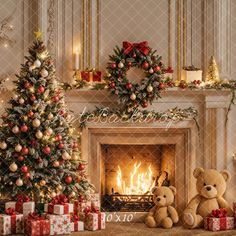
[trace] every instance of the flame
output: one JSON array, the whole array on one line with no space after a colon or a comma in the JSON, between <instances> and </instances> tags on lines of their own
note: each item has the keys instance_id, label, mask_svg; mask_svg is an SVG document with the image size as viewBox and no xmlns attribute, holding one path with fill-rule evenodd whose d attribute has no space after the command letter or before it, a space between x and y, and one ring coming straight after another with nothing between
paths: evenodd
<instances>
[{"instance_id":1,"label":"flame","mask_svg":"<svg viewBox=\"0 0 236 236\"><path fill-rule=\"evenodd\" d=\"M119 193L124 194L137 194L139 195L146 194L151 191L151 190L155 185L155 180L153 180L153 173L150 164L146 172L141 173L137 170L140 170L141 162L134 164L132 172L130 174L130 179L129 184L124 180L123 179L122 171L120 167L121 166L118 166L117 177L116 176L117 182L117 188Z\"/></svg>"}]
</instances>

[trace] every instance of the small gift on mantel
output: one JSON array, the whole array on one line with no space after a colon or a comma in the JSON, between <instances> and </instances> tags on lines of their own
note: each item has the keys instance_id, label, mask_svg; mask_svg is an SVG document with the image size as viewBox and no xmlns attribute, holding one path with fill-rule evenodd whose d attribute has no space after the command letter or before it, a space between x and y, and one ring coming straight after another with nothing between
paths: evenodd
<instances>
[{"instance_id":1,"label":"small gift on mantel","mask_svg":"<svg viewBox=\"0 0 236 236\"><path fill-rule=\"evenodd\" d=\"M74 205L72 203L68 203L68 200L66 196L62 194L61 194L52 199L52 200L49 204L45 204L44 207L44 212L46 212L52 214L61 215L73 213Z\"/></svg>"},{"instance_id":2,"label":"small gift on mantel","mask_svg":"<svg viewBox=\"0 0 236 236\"><path fill-rule=\"evenodd\" d=\"M169 66L165 71L164 78L167 79L173 80L171 79L173 79L173 75L174 69L173 71L172 67Z\"/></svg>"},{"instance_id":3,"label":"small gift on mantel","mask_svg":"<svg viewBox=\"0 0 236 236\"><path fill-rule=\"evenodd\" d=\"M189 67L184 67L182 71L181 72L181 80L186 81L184 82L190 83L194 81L202 81L202 70L193 66L187 66Z\"/></svg>"},{"instance_id":4,"label":"small gift on mantel","mask_svg":"<svg viewBox=\"0 0 236 236\"><path fill-rule=\"evenodd\" d=\"M100 212L98 209L94 208L89 208L91 209L87 209L85 213L85 229L88 230L93 231L98 230L105 229L105 213Z\"/></svg>"},{"instance_id":5,"label":"small gift on mantel","mask_svg":"<svg viewBox=\"0 0 236 236\"><path fill-rule=\"evenodd\" d=\"M47 217L50 221L50 235L61 235L70 234L71 232L71 221L70 216L69 214L63 215L56 215L48 214Z\"/></svg>"},{"instance_id":6,"label":"small gift on mantel","mask_svg":"<svg viewBox=\"0 0 236 236\"><path fill-rule=\"evenodd\" d=\"M84 222L80 220L78 216L77 215L73 215L72 217L71 215L71 219L70 228L71 232L75 232L84 231Z\"/></svg>"},{"instance_id":7,"label":"small gift on mantel","mask_svg":"<svg viewBox=\"0 0 236 236\"><path fill-rule=\"evenodd\" d=\"M1 214L0 217L0 235L18 234L23 233L23 214L16 214L15 210L13 208L9 208L5 210L5 213L7 214Z\"/></svg>"},{"instance_id":8,"label":"small gift on mantel","mask_svg":"<svg viewBox=\"0 0 236 236\"><path fill-rule=\"evenodd\" d=\"M86 81L91 83L94 82L101 82L101 75L102 75L101 71L97 71L95 68L90 69L87 68L86 70L82 71L81 72L81 78Z\"/></svg>"},{"instance_id":9,"label":"small gift on mantel","mask_svg":"<svg viewBox=\"0 0 236 236\"><path fill-rule=\"evenodd\" d=\"M229 230L234 228L234 217L228 217L227 214L227 209L223 208L220 209L214 210L213 210L211 214L207 217L204 220L204 228L207 230L214 231Z\"/></svg>"},{"instance_id":10,"label":"small gift on mantel","mask_svg":"<svg viewBox=\"0 0 236 236\"><path fill-rule=\"evenodd\" d=\"M50 221L44 217L42 216L36 215L35 213L31 213L25 218L24 225L24 232L26 235L33 236L50 235Z\"/></svg>"}]
</instances>

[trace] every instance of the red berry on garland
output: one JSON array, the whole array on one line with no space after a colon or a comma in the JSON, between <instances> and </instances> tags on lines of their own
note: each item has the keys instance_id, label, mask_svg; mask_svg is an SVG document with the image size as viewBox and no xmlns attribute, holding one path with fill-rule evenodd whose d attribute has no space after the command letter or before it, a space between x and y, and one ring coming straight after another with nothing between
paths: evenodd
<instances>
[{"instance_id":1,"label":"red berry on garland","mask_svg":"<svg viewBox=\"0 0 236 236\"><path fill-rule=\"evenodd\" d=\"M126 85L127 90L128 89L131 89L132 87L132 83L128 82Z\"/></svg>"},{"instance_id":2,"label":"red berry on garland","mask_svg":"<svg viewBox=\"0 0 236 236\"><path fill-rule=\"evenodd\" d=\"M61 142L58 146L59 149L63 149L64 148L64 144L62 143Z\"/></svg>"},{"instance_id":3,"label":"red berry on garland","mask_svg":"<svg viewBox=\"0 0 236 236\"><path fill-rule=\"evenodd\" d=\"M18 161L23 161L24 160L24 156L20 156L16 159L18 159Z\"/></svg>"},{"instance_id":4,"label":"red berry on garland","mask_svg":"<svg viewBox=\"0 0 236 236\"><path fill-rule=\"evenodd\" d=\"M147 69L149 68L149 63L145 61L144 63L143 61L142 68L146 70Z\"/></svg>"},{"instance_id":5,"label":"red berry on garland","mask_svg":"<svg viewBox=\"0 0 236 236\"><path fill-rule=\"evenodd\" d=\"M27 89L31 86L29 82L27 82L24 84L24 88Z\"/></svg>"},{"instance_id":6,"label":"red berry on garland","mask_svg":"<svg viewBox=\"0 0 236 236\"><path fill-rule=\"evenodd\" d=\"M29 111L28 113L28 117L33 117L34 114L33 111Z\"/></svg>"},{"instance_id":7,"label":"red berry on garland","mask_svg":"<svg viewBox=\"0 0 236 236\"><path fill-rule=\"evenodd\" d=\"M36 91L40 94L44 93L45 89L43 86L39 86L38 90Z\"/></svg>"},{"instance_id":8,"label":"red berry on garland","mask_svg":"<svg viewBox=\"0 0 236 236\"><path fill-rule=\"evenodd\" d=\"M81 171L85 169L85 165L83 164L79 164L78 169L79 170Z\"/></svg>"},{"instance_id":9,"label":"red berry on garland","mask_svg":"<svg viewBox=\"0 0 236 236\"><path fill-rule=\"evenodd\" d=\"M28 125L27 127L24 123L24 125L22 125L20 129L21 129L21 132L27 132L28 130Z\"/></svg>"},{"instance_id":10,"label":"red berry on garland","mask_svg":"<svg viewBox=\"0 0 236 236\"><path fill-rule=\"evenodd\" d=\"M165 87L165 83L160 82L159 87L159 89L164 89Z\"/></svg>"},{"instance_id":11,"label":"red berry on garland","mask_svg":"<svg viewBox=\"0 0 236 236\"><path fill-rule=\"evenodd\" d=\"M142 107L145 108L148 106L148 101L147 103L146 101L142 103Z\"/></svg>"},{"instance_id":12,"label":"red berry on garland","mask_svg":"<svg viewBox=\"0 0 236 236\"><path fill-rule=\"evenodd\" d=\"M113 88L115 88L116 85L115 82L111 82L113 83L110 83L110 87Z\"/></svg>"},{"instance_id":13,"label":"red berry on garland","mask_svg":"<svg viewBox=\"0 0 236 236\"><path fill-rule=\"evenodd\" d=\"M32 99L30 100L34 102L36 100L36 96L32 95L30 99Z\"/></svg>"},{"instance_id":14,"label":"red berry on garland","mask_svg":"<svg viewBox=\"0 0 236 236\"><path fill-rule=\"evenodd\" d=\"M52 98L53 102L58 102L59 100L59 96L55 96Z\"/></svg>"},{"instance_id":15,"label":"red berry on garland","mask_svg":"<svg viewBox=\"0 0 236 236\"><path fill-rule=\"evenodd\" d=\"M46 146L43 148L43 152L48 155L48 153L49 155L51 151L50 147Z\"/></svg>"},{"instance_id":16,"label":"red berry on garland","mask_svg":"<svg viewBox=\"0 0 236 236\"><path fill-rule=\"evenodd\" d=\"M23 147L21 151L22 156L23 155L27 155L29 153L29 149L25 147Z\"/></svg>"},{"instance_id":17,"label":"red berry on garland","mask_svg":"<svg viewBox=\"0 0 236 236\"><path fill-rule=\"evenodd\" d=\"M27 173L28 171L28 167L24 165L24 166L21 167L22 174L23 173Z\"/></svg>"},{"instance_id":18,"label":"red berry on garland","mask_svg":"<svg viewBox=\"0 0 236 236\"><path fill-rule=\"evenodd\" d=\"M154 66L154 72L157 72L161 70L161 67L160 66L156 66L155 68Z\"/></svg>"},{"instance_id":19,"label":"red berry on garland","mask_svg":"<svg viewBox=\"0 0 236 236\"><path fill-rule=\"evenodd\" d=\"M111 66L112 69L115 69L116 67L116 63L112 63Z\"/></svg>"},{"instance_id":20,"label":"red berry on garland","mask_svg":"<svg viewBox=\"0 0 236 236\"><path fill-rule=\"evenodd\" d=\"M65 181L67 184L71 184L73 179L72 178L71 176L67 176L65 177Z\"/></svg>"}]
</instances>

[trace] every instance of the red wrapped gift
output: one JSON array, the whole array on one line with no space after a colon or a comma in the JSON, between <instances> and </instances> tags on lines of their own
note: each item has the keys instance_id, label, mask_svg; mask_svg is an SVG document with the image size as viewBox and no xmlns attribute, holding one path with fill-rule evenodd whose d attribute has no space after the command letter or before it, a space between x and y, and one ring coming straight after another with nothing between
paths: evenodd
<instances>
[{"instance_id":1,"label":"red wrapped gift","mask_svg":"<svg viewBox=\"0 0 236 236\"><path fill-rule=\"evenodd\" d=\"M21 194L20 194L16 196L17 201L13 201L7 202L5 204L5 209L11 208L15 209L15 211L19 213L23 213L23 204L30 201L30 199L27 195Z\"/></svg>"},{"instance_id":2,"label":"red wrapped gift","mask_svg":"<svg viewBox=\"0 0 236 236\"><path fill-rule=\"evenodd\" d=\"M6 214L7 215L0 215L0 234L3 235L15 234L22 233L23 231L23 226L22 228L23 222L23 215L21 214L16 214L15 210L13 208L9 208L5 210Z\"/></svg>"},{"instance_id":3,"label":"red wrapped gift","mask_svg":"<svg viewBox=\"0 0 236 236\"><path fill-rule=\"evenodd\" d=\"M211 214L207 217L204 220L204 227L206 230L215 231L226 230L233 229L234 227L234 217L227 217L227 210L223 208L220 209L214 210L213 210Z\"/></svg>"},{"instance_id":4,"label":"red wrapped gift","mask_svg":"<svg viewBox=\"0 0 236 236\"><path fill-rule=\"evenodd\" d=\"M77 215L73 215L71 218L70 228L71 232L75 232L84 231L84 222L79 220L79 217Z\"/></svg>"},{"instance_id":5,"label":"red wrapped gift","mask_svg":"<svg viewBox=\"0 0 236 236\"><path fill-rule=\"evenodd\" d=\"M50 235L50 221L47 219L43 217L38 216L34 213L30 213L25 219L25 225L24 223L25 229L25 234L28 235L33 236Z\"/></svg>"},{"instance_id":6,"label":"red wrapped gift","mask_svg":"<svg viewBox=\"0 0 236 236\"><path fill-rule=\"evenodd\" d=\"M84 70L86 71L81 71L81 78L86 81L89 82L101 82L101 71L96 71L96 69L92 68L94 69L89 70L89 69Z\"/></svg>"},{"instance_id":7,"label":"red wrapped gift","mask_svg":"<svg viewBox=\"0 0 236 236\"><path fill-rule=\"evenodd\" d=\"M105 229L105 213L100 212L97 208L87 208L85 212L85 229L92 231L97 230Z\"/></svg>"}]
</instances>

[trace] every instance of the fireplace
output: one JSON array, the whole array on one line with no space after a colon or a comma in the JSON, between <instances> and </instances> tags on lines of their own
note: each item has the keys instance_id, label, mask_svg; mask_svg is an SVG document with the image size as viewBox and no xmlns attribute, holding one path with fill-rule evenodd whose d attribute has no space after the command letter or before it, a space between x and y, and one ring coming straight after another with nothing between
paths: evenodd
<instances>
[{"instance_id":1,"label":"fireplace","mask_svg":"<svg viewBox=\"0 0 236 236\"><path fill-rule=\"evenodd\" d=\"M101 163L103 172L101 174L101 186L102 208L105 211L136 211L148 211L153 205L151 189L156 185L161 186L163 185L168 186L175 183L175 145L113 145L103 144L101 147Z\"/></svg>"}]
</instances>

